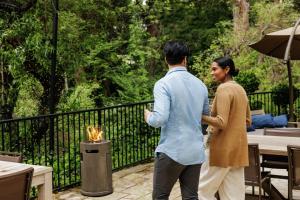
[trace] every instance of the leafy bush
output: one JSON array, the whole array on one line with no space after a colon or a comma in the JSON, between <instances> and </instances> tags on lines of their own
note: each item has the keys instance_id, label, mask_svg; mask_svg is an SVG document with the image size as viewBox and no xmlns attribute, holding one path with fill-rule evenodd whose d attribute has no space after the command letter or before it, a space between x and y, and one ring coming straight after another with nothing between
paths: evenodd
<instances>
[{"instance_id":1,"label":"leafy bush","mask_svg":"<svg viewBox=\"0 0 300 200\"><path fill-rule=\"evenodd\" d=\"M286 107L289 103L289 89L288 85L284 83L280 83L280 84L274 86L271 91L273 92L272 97L273 102L277 105L279 106ZM298 98L299 94L297 91L297 88L294 87L294 97L293 101L294 101Z\"/></svg>"},{"instance_id":2,"label":"leafy bush","mask_svg":"<svg viewBox=\"0 0 300 200\"><path fill-rule=\"evenodd\" d=\"M259 89L260 81L254 72L255 71L249 70L245 71L243 71L239 73L239 74L235 79L239 84L243 86L247 93L253 93Z\"/></svg>"},{"instance_id":3,"label":"leafy bush","mask_svg":"<svg viewBox=\"0 0 300 200\"><path fill-rule=\"evenodd\" d=\"M41 97L44 91L42 86L39 81L38 82L35 78L28 76L26 76L20 79L20 83L18 97L14 111L16 117L21 117L34 116L38 114L39 112L40 97Z\"/></svg>"},{"instance_id":4,"label":"leafy bush","mask_svg":"<svg viewBox=\"0 0 300 200\"><path fill-rule=\"evenodd\" d=\"M95 108L95 102L92 96L93 91L99 88L100 87L99 84L95 83L87 84L89 83L83 83L85 84L78 85L73 92L65 97L59 104L58 106L60 111L68 111L84 109L88 109Z\"/></svg>"}]
</instances>

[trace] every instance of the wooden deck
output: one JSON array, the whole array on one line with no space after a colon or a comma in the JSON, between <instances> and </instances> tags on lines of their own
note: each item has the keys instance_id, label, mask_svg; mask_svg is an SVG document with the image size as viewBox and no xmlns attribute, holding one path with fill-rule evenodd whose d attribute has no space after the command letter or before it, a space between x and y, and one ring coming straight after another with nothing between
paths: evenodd
<instances>
[{"instance_id":1,"label":"wooden deck","mask_svg":"<svg viewBox=\"0 0 300 200\"><path fill-rule=\"evenodd\" d=\"M110 195L103 197L94 197L96 198L82 196L80 193L80 188L76 188L56 194L54 199L57 200L152 200L151 194L152 190L153 162L148 164L141 165L120 171L113 174L114 193ZM287 198L287 180L272 179L272 182L279 191ZM169 200L181 200L180 190L178 182L174 187ZM300 200L300 191L294 190L294 199ZM287 172L283 170L276 170L276 173L287 174ZM258 199L250 196L247 196L247 200ZM251 187L247 187L247 191L250 195L251 191Z\"/></svg>"}]
</instances>

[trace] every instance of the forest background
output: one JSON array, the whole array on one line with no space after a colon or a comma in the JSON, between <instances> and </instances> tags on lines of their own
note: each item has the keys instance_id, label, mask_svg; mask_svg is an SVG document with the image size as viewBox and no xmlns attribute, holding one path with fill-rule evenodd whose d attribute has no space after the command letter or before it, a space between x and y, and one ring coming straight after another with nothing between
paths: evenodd
<instances>
[{"instance_id":1,"label":"forest background","mask_svg":"<svg viewBox=\"0 0 300 200\"><path fill-rule=\"evenodd\" d=\"M56 112L62 112L115 105L124 103L151 100L154 83L166 73L167 69L162 52L165 42L169 40L181 40L186 42L192 51L189 60L189 71L194 74L206 83L212 96L216 87L210 75L210 63L219 56L231 55L241 72L236 80L244 86L248 93L263 91L274 91L287 86L287 73L286 66L279 60L262 55L247 46L260 39L267 33L292 26L300 15L300 0L156 0L60 0L59 11L58 54L58 62L56 74L56 83L55 102ZM13 5L31 5L18 12L12 11L8 4L0 10L0 114L5 112L5 118L10 118L40 115L49 113L50 75L51 62L52 14L53 0L15 0ZM300 89L300 62L293 62L293 77L296 88ZM0 0L0 8L5 1Z\"/></svg>"}]
</instances>

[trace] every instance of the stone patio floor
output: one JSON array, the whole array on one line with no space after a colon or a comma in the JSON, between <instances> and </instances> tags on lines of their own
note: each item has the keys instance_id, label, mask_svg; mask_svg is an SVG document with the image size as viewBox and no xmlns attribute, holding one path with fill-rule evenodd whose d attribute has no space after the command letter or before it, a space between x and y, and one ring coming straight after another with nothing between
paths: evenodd
<instances>
[{"instance_id":1,"label":"stone patio floor","mask_svg":"<svg viewBox=\"0 0 300 200\"><path fill-rule=\"evenodd\" d=\"M80 187L61 192L53 195L55 200L151 200L152 194L152 184L153 168L153 163L149 163L118 171L113 174L113 184L114 190L113 194L103 197L88 197L80 195ZM287 180L272 179L272 184L287 198ZM170 200L181 200L181 196L180 189L178 181L172 191L170 196ZM294 190L294 199L300 199L300 191ZM276 170L276 174L287 174L287 172L283 170L280 171ZM247 187L247 193L251 194L251 187ZM272 172L275 172L273 169Z\"/></svg>"}]
</instances>

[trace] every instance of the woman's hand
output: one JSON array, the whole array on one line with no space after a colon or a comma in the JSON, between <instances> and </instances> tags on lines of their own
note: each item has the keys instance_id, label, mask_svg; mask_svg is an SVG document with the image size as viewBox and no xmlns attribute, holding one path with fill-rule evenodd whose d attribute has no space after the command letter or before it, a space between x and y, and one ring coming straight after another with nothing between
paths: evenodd
<instances>
[{"instance_id":1,"label":"woman's hand","mask_svg":"<svg viewBox=\"0 0 300 200\"><path fill-rule=\"evenodd\" d=\"M203 118L204 116L208 117L208 115L202 115L201 125L202 124L208 125L208 124Z\"/></svg>"},{"instance_id":2,"label":"woman's hand","mask_svg":"<svg viewBox=\"0 0 300 200\"><path fill-rule=\"evenodd\" d=\"M218 134L220 131L221 130L217 128L212 126L208 126L207 131L208 133L213 134Z\"/></svg>"}]
</instances>

